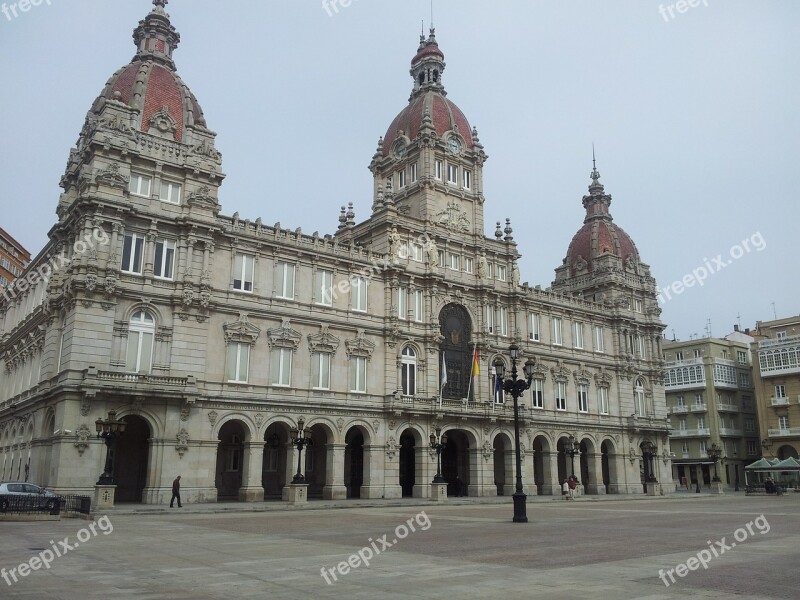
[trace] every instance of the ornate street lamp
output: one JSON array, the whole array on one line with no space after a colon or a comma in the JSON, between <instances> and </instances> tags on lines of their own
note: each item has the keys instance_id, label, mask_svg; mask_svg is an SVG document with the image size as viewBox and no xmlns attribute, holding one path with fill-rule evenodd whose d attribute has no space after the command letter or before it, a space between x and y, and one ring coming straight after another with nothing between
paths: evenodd
<instances>
[{"instance_id":1,"label":"ornate street lamp","mask_svg":"<svg viewBox=\"0 0 800 600\"><path fill-rule=\"evenodd\" d=\"M570 434L567 444L565 446L565 454L569 454L571 461L571 473L573 477L575 476L574 467L574 456L579 453L579 444L577 443L574 435Z\"/></svg>"},{"instance_id":2,"label":"ornate street lamp","mask_svg":"<svg viewBox=\"0 0 800 600\"><path fill-rule=\"evenodd\" d=\"M435 450L437 455L437 472L432 482L434 484L447 483L441 473L441 453L447 445L447 434L442 432L441 427L437 426L434 433L430 433L430 443L431 449ZM461 490L456 490L457 495Z\"/></svg>"},{"instance_id":3,"label":"ornate street lamp","mask_svg":"<svg viewBox=\"0 0 800 600\"><path fill-rule=\"evenodd\" d=\"M654 458L656 454L656 448L653 442L648 440L641 444L642 453L645 463L645 483L657 483L654 473Z\"/></svg>"},{"instance_id":4,"label":"ornate street lamp","mask_svg":"<svg viewBox=\"0 0 800 600\"><path fill-rule=\"evenodd\" d=\"M711 447L707 449L707 454L709 458L713 461L714 465L714 475L711 482L719 482L721 481L718 475L717 466L717 462L719 461L721 454L721 449L716 443L712 443Z\"/></svg>"},{"instance_id":5,"label":"ornate street lamp","mask_svg":"<svg viewBox=\"0 0 800 600\"><path fill-rule=\"evenodd\" d=\"M298 428L290 428L291 443L298 448L298 465L297 472L292 480L292 484L306 484L305 478L302 472L302 453L305 446L313 445L311 433L304 430L305 420L302 416L298 420Z\"/></svg>"},{"instance_id":6,"label":"ornate street lamp","mask_svg":"<svg viewBox=\"0 0 800 600\"><path fill-rule=\"evenodd\" d=\"M502 389L513 396L514 405L515 444L516 458L516 490L513 496L514 511L513 522L527 522L526 509L526 496L523 491L521 468L521 459L519 421L519 409L518 400L531 385L535 364L535 360L529 359L524 364L525 380L518 379L517 362L519 355L519 347L513 343L509 348L512 365L511 375L510 379L504 379L505 373L505 365L502 359L498 357L493 364L497 378L502 381Z\"/></svg>"},{"instance_id":7,"label":"ornate street lamp","mask_svg":"<svg viewBox=\"0 0 800 600\"><path fill-rule=\"evenodd\" d=\"M107 449L107 456L104 471L98 480L97 485L115 485L113 476L114 464L114 451L118 437L125 431L126 425L125 420L116 420L116 411L109 411L107 419L98 418L95 422L97 435L98 438L103 438Z\"/></svg>"}]
</instances>

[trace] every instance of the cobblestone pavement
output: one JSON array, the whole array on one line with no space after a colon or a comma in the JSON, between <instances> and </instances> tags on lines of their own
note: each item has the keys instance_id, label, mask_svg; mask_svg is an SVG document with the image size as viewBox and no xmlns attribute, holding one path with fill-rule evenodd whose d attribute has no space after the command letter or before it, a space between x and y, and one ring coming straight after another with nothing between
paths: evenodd
<instances>
[{"instance_id":1,"label":"cobblestone pavement","mask_svg":"<svg viewBox=\"0 0 800 600\"><path fill-rule=\"evenodd\" d=\"M88 521L65 519L59 522L0 523L0 599L179 600L293 598L365 600L423 598L427 600L515 598L570 599L767 598L800 598L800 494L779 497L685 496L628 501L610 497L594 501L588 498L573 502L533 500L528 505L529 524L512 524L511 499L438 505L408 502L311 505L310 509L253 511L251 507L219 506L213 515L208 505L139 514L128 506L97 520L92 534ZM47 570L32 557L45 558L54 545L59 552ZM22 576L21 563L40 567Z\"/></svg>"}]
</instances>

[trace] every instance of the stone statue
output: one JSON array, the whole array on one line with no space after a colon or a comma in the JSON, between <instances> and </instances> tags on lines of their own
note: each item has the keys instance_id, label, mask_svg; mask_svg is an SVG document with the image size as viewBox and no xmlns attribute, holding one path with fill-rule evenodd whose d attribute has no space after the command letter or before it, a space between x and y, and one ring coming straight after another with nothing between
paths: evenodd
<instances>
[{"instance_id":1,"label":"stone statue","mask_svg":"<svg viewBox=\"0 0 800 600\"><path fill-rule=\"evenodd\" d=\"M512 283L516 286L520 285L520 270L517 262L514 262L512 266Z\"/></svg>"},{"instance_id":2,"label":"stone statue","mask_svg":"<svg viewBox=\"0 0 800 600\"><path fill-rule=\"evenodd\" d=\"M428 242L426 250L429 264L432 268L438 266L438 248L435 240L431 238Z\"/></svg>"},{"instance_id":3,"label":"stone statue","mask_svg":"<svg viewBox=\"0 0 800 600\"><path fill-rule=\"evenodd\" d=\"M388 235L389 247L389 255L392 259L396 258L397 245L400 237L395 226L394 225Z\"/></svg>"},{"instance_id":4,"label":"stone statue","mask_svg":"<svg viewBox=\"0 0 800 600\"><path fill-rule=\"evenodd\" d=\"M484 279L488 278L488 273L489 269L487 260L484 253L482 251L478 257L478 261L477 272L479 278Z\"/></svg>"}]
</instances>

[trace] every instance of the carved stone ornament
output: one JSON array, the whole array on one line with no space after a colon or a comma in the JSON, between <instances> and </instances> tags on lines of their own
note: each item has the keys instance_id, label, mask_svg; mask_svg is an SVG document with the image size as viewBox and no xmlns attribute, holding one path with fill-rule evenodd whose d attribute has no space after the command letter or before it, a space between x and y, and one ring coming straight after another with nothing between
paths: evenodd
<instances>
[{"instance_id":1,"label":"carved stone ornament","mask_svg":"<svg viewBox=\"0 0 800 600\"><path fill-rule=\"evenodd\" d=\"M238 320L233 322L223 323L223 330L226 343L238 342L240 343L255 344L261 332L261 329L249 322L248 314L240 311Z\"/></svg>"},{"instance_id":2,"label":"carved stone ornament","mask_svg":"<svg viewBox=\"0 0 800 600\"><path fill-rule=\"evenodd\" d=\"M464 212L453 199L448 204L446 209L438 213L435 218L437 224L442 226L451 231L456 232L469 232L470 226L469 220Z\"/></svg>"},{"instance_id":3,"label":"carved stone ornament","mask_svg":"<svg viewBox=\"0 0 800 600\"><path fill-rule=\"evenodd\" d=\"M307 336L309 349L310 353L321 352L335 354L341 342L339 338L330 334L328 325L323 324L321 327L320 333L311 335L311 334Z\"/></svg>"},{"instance_id":4,"label":"carved stone ornament","mask_svg":"<svg viewBox=\"0 0 800 600\"><path fill-rule=\"evenodd\" d=\"M199 206L204 206L214 208L218 207L217 200L210 195L211 189L209 186L202 186L196 191L189 194L187 198L187 202L190 207Z\"/></svg>"},{"instance_id":5,"label":"carved stone ornament","mask_svg":"<svg viewBox=\"0 0 800 600\"><path fill-rule=\"evenodd\" d=\"M208 413L208 418L211 425L214 426L216 422L218 417L218 413L215 411L210 411L212 412Z\"/></svg>"},{"instance_id":6,"label":"carved stone ornament","mask_svg":"<svg viewBox=\"0 0 800 600\"><path fill-rule=\"evenodd\" d=\"M105 185L114 188L127 189L129 180L120 174L119 171L120 167L118 163L111 163L107 168L99 171L95 176L95 183Z\"/></svg>"},{"instance_id":7,"label":"carved stone ornament","mask_svg":"<svg viewBox=\"0 0 800 600\"><path fill-rule=\"evenodd\" d=\"M75 432L76 440L74 444L79 453L79 456L83 456L86 449L89 445L88 441L91 436L91 432L86 424L81 424Z\"/></svg>"},{"instance_id":8,"label":"carved stone ornament","mask_svg":"<svg viewBox=\"0 0 800 600\"><path fill-rule=\"evenodd\" d=\"M189 405L185 405L181 407L180 414L180 420L184 422L188 421L191 412L191 408Z\"/></svg>"},{"instance_id":9,"label":"carved stone ornament","mask_svg":"<svg viewBox=\"0 0 800 600\"><path fill-rule=\"evenodd\" d=\"M366 338L366 333L364 329L358 329L357 332L356 338L347 340L345 343L347 356L353 356L370 357L373 353L375 349L375 344L367 339Z\"/></svg>"},{"instance_id":10,"label":"carved stone ornament","mask_svg":"<svg viewBox=\"0 0 800 600\"><path fill-rule=\"evenodd\" d=\"M254 420L256 425L258 429L260 429L264 421L264 415L260 413L256 413L254 417Z\"/></svg>"},{"instance_id":11,"label":"carved stone ornament","mask_svg":"<svg viewBox=\"0 0 800 600\"><path fill-rule=\"evenodd\" d=\"M397 446L396 441L394 437L390 437L387 443L386 450L386 454L389 459L394 459L395 455L397 451Z\"/></svg>"},{"instance_id":12,"label":"carved stone ornament","mask_svg":"<svg viewBox=\"0 0 800 600\"><path fill-rule=\"evenodd\" d=\"M172 137L174 140L174 135L177 130L177 122L171 115L167 106L164 106L150 118L149 122L150 126L156 130L162 135L166 137Z\"/></svg>"},{"instance_id":13,"label":"carved stone ornament","mask_svg":"<svg viewBox=\"0 0 800 600\"><path fill-rule=\"evenodd\" d=\"M176 437L177 442L175 448L178 453L180 458L184 458L183 457L186 451L188 451L188 444L190 437L186 429L182 428L178 433Z\"/></svg>"},{"instance_id":14,"label":"carved stone ornament","mask_svg":"<svg viewBox=\"0 0 800 600\"><path fill-rule=\"evenodd\" d=\"M85 285L87 292L93 292L97 285L97 275L92 273L86 274Z\"/></svg>"},{"instance_id":15,"label":"carved stone ornament","mask_svg":"<svg viewBox=\"0 0 800 600\"><path fill-rule=\"evenodd\" d=\"M290 319L283 319L281 326L267 331L268 341L269 347L272 348L276 346L284 348L289 348L295 350L299 345L302 335L291 327Z\"/></svg>"},{"instance_id":16,"label":"carved stone ornament","mask_svg":"<svg viewBox=\"0 0 800 600\"><path fill-rule=\"evenodd\" d=\"M485 461L487 462L493 457L494 451L491 443L487 439L482 446L482 454Z\"/></svg>"},{"instance_id":17,"label":"carved stone ornament","mask_svg":"<svg viewBox=\"0 0 800 600\"><path fill-rule=\"evenodd\" d=\"M91 399L88 395L81 399L81 404L80 411L81 415L85 417L89 415L91 404Z\"/></svg>"},{"instance_id":18,"label":"carved stone ornament","mask_svg":"<svg viewBox=\"0 0 800 600\"><path fill-rule=\"evenodd\" d=\"M336 420L336 424L339 431L341 433L343 429L344 425L344 421L341 417Z\"/></svg>"}]
</instances>

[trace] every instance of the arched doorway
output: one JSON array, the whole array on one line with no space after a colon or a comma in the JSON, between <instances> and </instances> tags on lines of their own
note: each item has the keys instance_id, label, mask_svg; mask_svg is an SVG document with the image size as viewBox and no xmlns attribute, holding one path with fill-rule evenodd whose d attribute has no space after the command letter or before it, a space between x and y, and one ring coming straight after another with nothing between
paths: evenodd
<instances>
[{"instance_id":1,"label":"arched doorway","mask_svg":"<svg viewBox=\"0 0 800 600\"><path fill-rule=\"evenodd\" d=\"M553 493L552 485L553 483L550 462L550 446L548 440L543 436L539 435L534 438L533 443L534 479L538 495L544 495L548 493Z\"/></svg>"},{"instance_id":2,"label":"arched doorway","mask_svg":"<svg viewBox=\"0 0 800 600\"><path fill-rule=\"evenodd\" d=\"M414 487L416 480L415 438L413 434L410 430L406 430L400 437L399 476L399 483L401 487L403 497L413 497Z\"/></svg>"},{"instance_id":3,"label":"arched doorway","mask_svg":"<svg viewBox=\"0 0 800 600\"><path fill-rule=\"evenodd\" d=\"M496 486L498 496L511 495L514 491L514 483L513 461L514 455L510 438L504 434L498 434L495 438L493 442L494 474L494 482Z\"/></svg>"},{"instance_id":4,"label":"arched doorway","mask_svg":"<svg viewBox=\"0 0 800 600\"><path fill-rule=\"evenodd\" d=\"M788 458L798 458L798 454L797 450L793 447L789 445L782 445L777 451L776 455L780 460L784 460Z\"/></svg>"},{"instance_id":5,"label":"arched doorway","mask_svg":"<svg viewBox=\"0 0 800 600\"><path fill-rule=\"evenodd\" d=\"M613 446L607 439L601 443L601 464L603 483L607 495L618 491L612 486L612 482L617 482L615 458L615 454Z\"/></svg>"},{"instance_id":6,"label":"arched doorway","mask_svg":"<svg viewBox=\"0 0 800 600\"><path fill-rule=\"evenodd\" d=\"M282 498L282 490L287 484L287 471L293 465L287 465L287 450L289 439L289 426L284 423L273 423L265 430L262 483L264 490L265 498L278 499Z\"/></svg>"},{"instance_id":7,"label":"arched doorway","mask_svg":"<svg viewBox=\"0 0 800 600\"><path fill-rule=\"evenodd\" d=\"M443 398L460 400L467 397L469 385L472 350L471 345L472 324L468 313L464 307L456 304L448 304L441 311L439 316L440 332L444 339L441 346L447 373L447 380L442 392ZM440 366L442 361L440 357Z\"/></svg>"},{"instance_id":8,"label":"arched doorway","mask_svg":"<svg viewBox=\"0 0 800 600\"><path fill-rule=\"evenodd\" d=\"M566 452L566 446L570 443L567 437L561 437L557 443L557 452L558 482L559 486L563 484L564 480L573 474L574 464L573 460Z\"/></svg>"},{"instance_id":9,"label":"arched doorway","mask_svg":"<svg viewBox=\"0 0 800 600\"><path fill-rule=\"evenodd\" d=\"M457 430L447 430L447 443L441 455L441 462L442 474L448 485L447 492L449 496L467 496L470 480L469 447L469 439L464 431Z\"/></svg>"},{"instance_id":10,"label":"arched doorway","mask_svg":"<svg viewBox=\"0 0 800 600\"><path fill-rule=\"evenodd\" d=\"M239 500L239 490L242 484L244 453L244 443L246 439L246 427L240 420L233 420L226 423L221 427L218 437L219 441L217 459L215 483L217 490L218 500L230 501Z\"/></svg>"},{"instance_id":11,"label":"arched doorway","mask_svg":"<svg viewBox=\"0 0 800 600\"><path fill-rule=\"evenodd\" d=\"M348 431L345 437L346 448L345 449L345 483L348 498L361 498L361 489L364 479L364 436L360 429L354 427Z\"/></svg>"},{"instance_id":12,"label":"arched doorway","mask_svg":"<svg viewBox=\"0 0 800 600\"><path fill-rule=\"evenodd\" d=\"M146 420L136 415L129 415L122 418L126 423L125 433L118 437L113 458L114 470L114 479L117 486L115 500L119 502L141 502L146 483L151 432L150 427Z\"/></svg>"},{"instance_id":13,"label":"arched doorway","mask_svg":"<svg viewBox=\"0 0 800 600\"><path fill-rule=\"evenodd\" d=\"M593 445L590 446L591 442L587 442L587 440L584 440L579 443L580 455L579 461L580 465L580 479L579 483L582 485L584 494L589 493L590 487L593 483L590 478L590 467L589 462L590 454L594 449Z\"/></svg>"}]
</instances>

